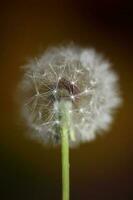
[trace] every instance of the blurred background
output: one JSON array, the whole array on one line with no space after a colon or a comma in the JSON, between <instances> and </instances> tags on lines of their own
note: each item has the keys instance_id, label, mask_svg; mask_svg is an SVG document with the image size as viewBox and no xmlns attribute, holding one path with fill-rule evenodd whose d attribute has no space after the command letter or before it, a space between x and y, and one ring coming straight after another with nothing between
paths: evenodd
<instances>
[{"instance_id":1,"label":"blurred background","mask_svg":"<svg viewBox=\"0 0 133 200\"><path fill-rule=\"evenodd\" d=\"M47 47L55 45L67 43L72 41L84 47L93 47L98 51L103 53L114 65L114 70L120 75L120 85L124 101L123 105L116 114L114 122L110 131L101 137L99 135L96 140L89 143L80 145L78 148L71 150L71 170L71 200L78 200L84 199L95 200L105 199L112 200L128 200L132 199L133 191L133 127L132 116L133 92L132 88L133 84L132 80L133 66L133 9L132 5L129 1L109 0L103 0L99 1L95 0L86 1L60 0L36 0L10 1L1 1L0 23L1 33L0 42L0 87L1 91L0 96L1 105L0 124L0 200L7 200L9 199L14 200L52 200L61 199L61 175L60 148L49 148L26 138L24 125L20 123L17 115L18 107L14 99L16 87L22 75L20 68L28 59L37 55L44 51Z\"/></svg>"}]
</instances>

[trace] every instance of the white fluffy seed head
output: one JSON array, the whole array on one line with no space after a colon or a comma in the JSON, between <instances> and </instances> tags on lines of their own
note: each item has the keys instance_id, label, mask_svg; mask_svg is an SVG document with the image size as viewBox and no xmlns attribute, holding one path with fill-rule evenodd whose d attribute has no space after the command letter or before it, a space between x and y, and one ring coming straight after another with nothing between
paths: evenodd
<instances>
[{"instance_id":1,"label":"white fluffy seed head","mask_svg":"<svg viewBox=\"0 0 133 200\"><path fill-rule=\"evenodd\" d=\"M72 109L68 111L71 113L74 132L75 142L78 143L82 141L89 141L95 138L97 133L101 133L101 130L107 130L112 121L112 115L114 111L121 103L121 99L119 96L119 89L117 83L117 76L110 67L110 63L102 58L102 56L98 54L92 49L84 49L74 46L68 46L66 47L52 48L48 50L38 58L34 59L26 65L24 66L25 72L24 76L19 88L22 102L22 114L26 121L28 126L31 128L30 134L33 138L37 138L44 142L60 143L60 135L58 128L60 121L56 117L57 113L59 112L58 105L61 99L73 102L72 103ZM70 137L70 144L73 143Z\"/></svg>"}]
</instances>

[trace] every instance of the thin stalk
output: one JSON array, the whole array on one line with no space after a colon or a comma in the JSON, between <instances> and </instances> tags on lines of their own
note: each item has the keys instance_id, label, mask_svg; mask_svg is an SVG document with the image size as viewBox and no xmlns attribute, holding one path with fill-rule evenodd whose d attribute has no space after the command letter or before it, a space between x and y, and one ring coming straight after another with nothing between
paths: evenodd
<instances>
[{"instance_id":1,"label":"thin stalk","mask_svg":"<svg viewBox=\"0 0 133 200\"><path fill-rule=\"evenodd\" d=\"M66 128L62 128L61 139L61 145L62 161L62 200L69 200L69 183L70 185L69 180L69 164L70 166L69 161L69 145L68 136L68 132Z\"/></svg>"},{"instance_id":2,"label":"thin stalk","mask_svg":"<svg viewBox=\"0 0 133 200\"><path fill-rule=\"evenodd\" d=\"M62 200L69 200L69 189L70 185L69 176L69 166L70 168L69 159L69 137L74 134L73 133L71 123L71 115L70 111L73 103L65 101L61 101L59 106L60 114L60 125L61 143L61 147L62 165Z\"/></svg>"}]
</instances>

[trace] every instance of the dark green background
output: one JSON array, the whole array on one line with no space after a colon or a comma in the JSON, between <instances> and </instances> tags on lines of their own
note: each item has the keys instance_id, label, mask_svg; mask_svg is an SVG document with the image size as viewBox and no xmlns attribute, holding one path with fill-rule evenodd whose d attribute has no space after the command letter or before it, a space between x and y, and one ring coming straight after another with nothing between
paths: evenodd
<instances>
[{"instance_id":1,"label":"dark green background","mask_svg":"<svg viewBox=\"0 0 133 200\"><path fill-rule=\"evenodd\" d=\"M61 1L30 0L24 1L5 1L1 2L0 23L0 48L1 52L0 67L0 99L1 103L0 122L0 200L52 200L61 199L61 179L60 148L47 148L35 141L31 141L25 137L25 129L23 125L19 120L17 112L18 108L14 100L15 90L21 76L20 66L24 64L28 58L35 56L50 46L72 41L85 47L94 47L97 51L102 52L114 63L114 69L119 75L122 94L124 101L123 105L115 117L115 121L110 131L102 137L99 136L95 141L82 145L78 148L71 150L71 200L85 199L92 200L119 200L130 200L133 193L132 189L133 167L133 118L132 114L133 92L132 88L133 58L133 8L129 1L108 0L108 1L103 0L99 1L94 0L88 1Z\"/></svg>"}]
</instances>

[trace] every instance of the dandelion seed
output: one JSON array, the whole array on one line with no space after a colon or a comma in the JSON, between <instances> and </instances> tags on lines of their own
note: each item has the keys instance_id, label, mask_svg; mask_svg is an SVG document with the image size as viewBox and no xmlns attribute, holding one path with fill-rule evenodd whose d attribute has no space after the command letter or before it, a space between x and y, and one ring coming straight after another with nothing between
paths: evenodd
<instances>
[{"instance_id":1,"label":"dandelion seed","mask_svg":"<svg viewBox=\"0 0 133 200\"><path fill-rule=\"evenodd\" d=\"M75 85L75 82L73 81L70 83L73 85Z\"/></svg>"},{"instance_id":2,"label":"dandelion seed","mask_svg":"<svg viewBox=\"0 0 133 200\"><path fill-rule=\"evenodd\" d=\"M80 111L82 114L83 112L83 108L80 108L79 112Z\"/></svg>"},{"instance_id":3,"label":"dandelion seed","mask_svg":"<svg viewBox=\"0 0 133 200\"><path fill-rule=\"evenodd\" d=\"M56 119L55 124L60 124L60 122L61 121L57 120Z\"/></svg>"},{"instance_id":4,"label":"dandelion seed","mask_svg":"<svg viewBox=\"0 0 133 200\"><path fill-rule=\"evenodd\" d=\"M53 93L56 94L57 92L57 90L54 90Z\"/></svg>"},{"instance_id":5,"label":"dandelion seed","mask_svg":"<svg viewBox=\"0 0 133 200\"><path fill-rule=\"evenodd\" d=\"M73 101L75 98L72 94L70 97Z\"/></svg>"}]
</instances>

